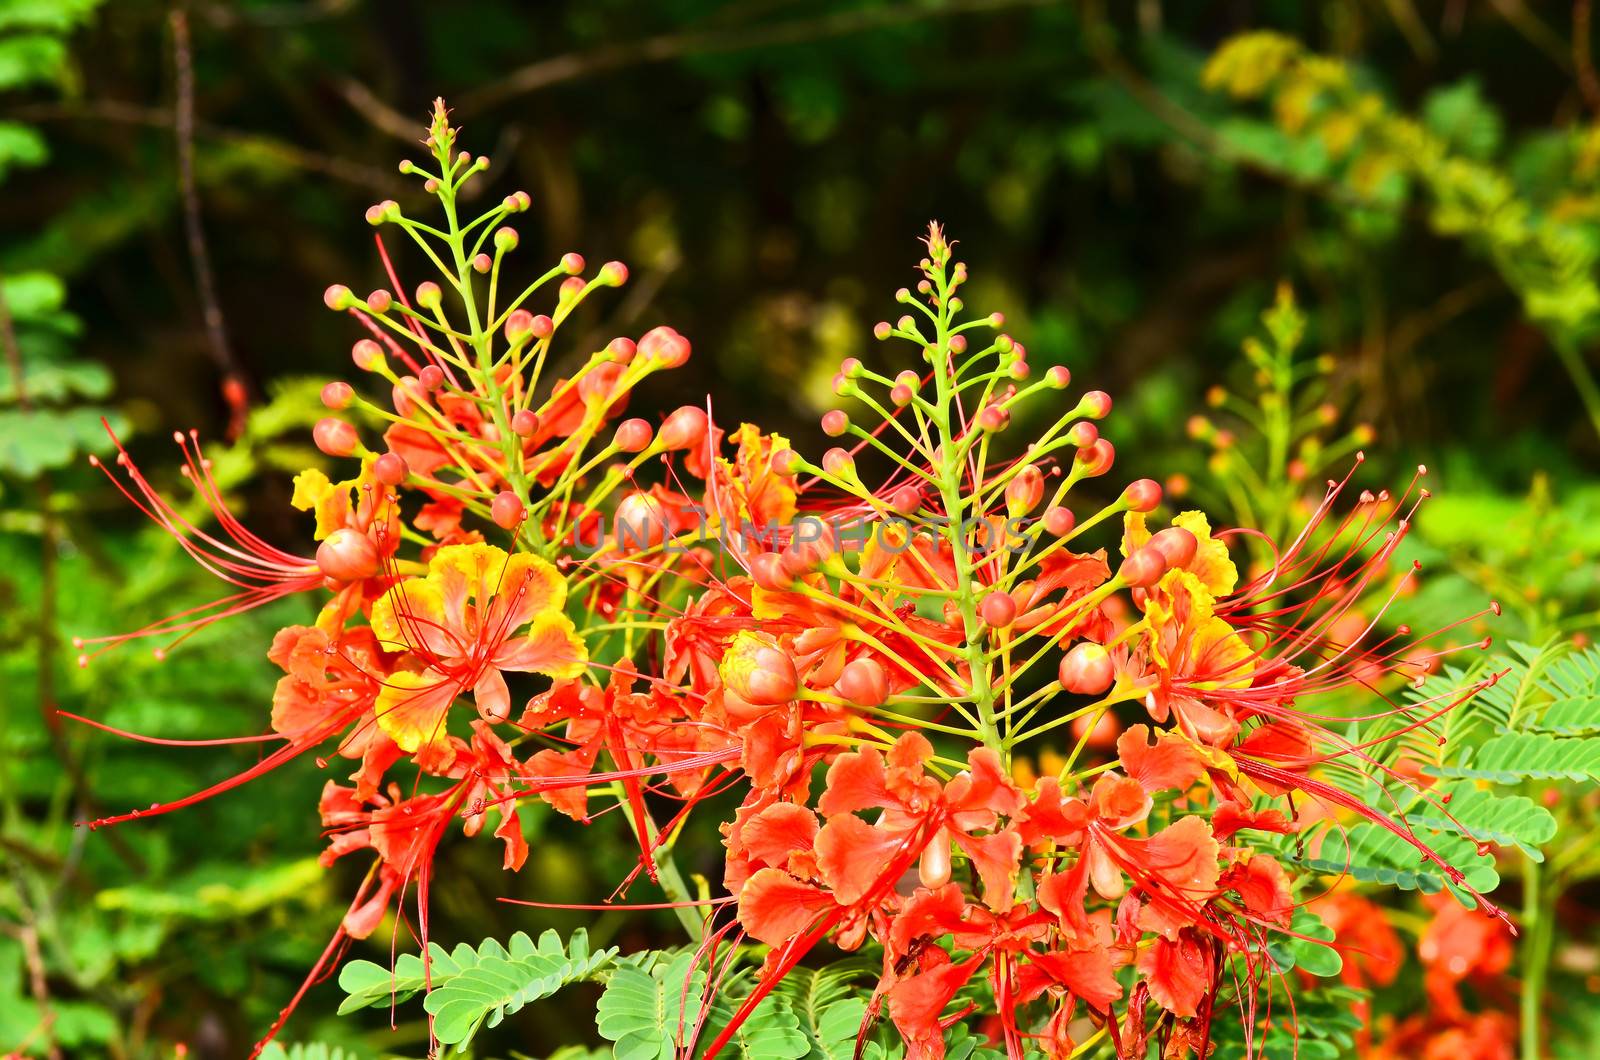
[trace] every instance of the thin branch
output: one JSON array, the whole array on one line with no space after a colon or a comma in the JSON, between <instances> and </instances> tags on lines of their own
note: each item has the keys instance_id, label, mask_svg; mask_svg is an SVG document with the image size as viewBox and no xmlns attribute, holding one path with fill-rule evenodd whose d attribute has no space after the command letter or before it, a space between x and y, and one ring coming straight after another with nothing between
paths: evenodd
<instances>
[{"instance_id":1,"label":"thin branch","mask_svg":"<svg viewBox=\"0 0 1600 1060\"><path fill-rule=\"evenodd\" d=\"M234 404L234 394L242 394L246 379L229 344L226 326L216 289L203 227L194 168L194 80L191 43L187 14L176 7L168 14L175 48L176 83L175 134L185 229L210 353L224 380L224 392Z\"/></svg>"},{"instance_id":2,"label":"thin branch","mask_svg":"<svg viewBox=\"0 0 1600 1060\"><path fill-rule=\"evenodd\" d=\"M193 128L194 138L230 144L265 153L294 168L323 174L339 181L392 197L407 190L406 183L385 170L344 159L319 154L262 134L218 126L196 120ZM149 108L114 100L99 100L73 104L51 103L27 104L6 109L6 117L32 122L75 121L99 121L169 130L175 126L175 115L167 109Z\"/></svg>"},{"instance_id":3,"label":"thin branch","mask_svg":"<svg viewBox=\"0 0 1600 1060\"><path fill-rule=\"evenodd\" d=\"M760 26L667 33L637 41L603 46L591 51L558 56L528 64L496 82L462 95L455 102L462 113L481 111L514 97L562 83L629 66L658 63L693 55L709 55L851 35L919 21L1024 7L1046 6L1055 0L951 0L939 6L920 3L867 5L814 18L789 20Z\"/></svg>"},{"instance_id":4,"label":"thin branch","mask_svg":"<svg viewBox=\"0 0 1600 1060\"><path fill-rule=\"evenodd\" d=\"M1592 59L1592 0L1574 0L1572 19L1572 51L1574 71L1581 94L1590 110L1600 112L1600 78L1597 78Z\"/></svg>"}]
</instances>

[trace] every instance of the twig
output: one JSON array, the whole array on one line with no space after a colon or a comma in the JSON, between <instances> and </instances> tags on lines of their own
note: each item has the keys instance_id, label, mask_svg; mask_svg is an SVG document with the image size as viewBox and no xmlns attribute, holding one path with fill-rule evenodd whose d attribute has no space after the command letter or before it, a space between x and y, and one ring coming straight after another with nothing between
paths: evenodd
<instances>
[{"instance_id":1,"label":"twig","mask_svg":"<svg viewBox=\"0 0 1600 1060\"><path fill-rule=\"evenodd\" d=\"M229 344L225 322L217 295L201 217L194 167L194 81L191 44L187 15L182 9L174 8L169 15L174 45L176 80L175 136L186 234L211 355L224 379L224 392L233 404L233 395L246 387L245 377Z\"/></svg>"},{"instance_id":2,"label":"twig","mask_svg":"<svg viewBox=\"0 0 1600 1060\"><path fill-rule=\"evenodd\" d=\"M922 20L1048 4L1054 0L951 0L939 6L916 3L870 5L809 19L794 19L762 26L667 33L637 41L604 46L590 51L552 57L523 66L499 81L460 96L455 102L462 113L486 109L513 97L561 83L628 66L657 63L692 55L706 55L811 41L829 37L850 35Z\"/></svg>"},{"instance_id":3,"label":"twig","mask_svg":"<svg viewBox=\"0 0 1600 1060\"><path fill-rule=\"evenodd\" d=\"M365 84L353 78L347 77L338 80L334 87L350 106L376 128L414 147L420 140L418 133L423 124L420 119L410 119L380 98Z\"/></svg>"},{"instance_id":4,"label":"twig","mask_svg":"<svg viewBox=\"0 0 1600 1060\"><path fill-rule=\"evenodd\" d=\"M1592 60L1592 9L1591 0L1574 0L1572 19L1572 48L1573 64L1577 82L1585 102L1592 111L1600 111L1600 79L1596 75Z\"/></svg>"},{"instance_id":5,"label":"twig","mask_svg":"<svg viewBox=\"0 0 1600 1060\"><path fill-rule=\"evenodd\" d=\"M345 159L322 155L262 134L196 121L192 129L196 138L231 144L268 154L287 165L328 176L337 180L391 197L404 193L408 188L404 181L384 170ZM51 103L27 104L6 109L6 117L33 122L66 121L100 121L165 129L175 127L175 116L170 110L144 107L116 100L99 100L73 104Z\"/></svg>"}]
</instances>

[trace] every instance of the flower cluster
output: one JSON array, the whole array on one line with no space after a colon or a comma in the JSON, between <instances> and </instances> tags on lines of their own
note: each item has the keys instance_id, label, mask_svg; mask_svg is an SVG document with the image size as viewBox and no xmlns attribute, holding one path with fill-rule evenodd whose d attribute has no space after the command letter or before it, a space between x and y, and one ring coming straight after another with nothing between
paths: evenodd
<instances>
[{"instance_id":1,"label":"flower cluster","mask_svg":"<svg viewBox=\"0 0 1600 1060\"><path fill-rule=\"evenodd\" d=\"M306 559L267 545L229 513L194 439L181 437L189 476L217 516L214 531L189 523L122 455L118 485L236 593L132 634L179 639L221 616L294 592L327 596L315 624L281 630L268 655L283 670L270 721L283 746L240 778L140 814L175 810L314 749L333 748L355 771L322 791L327 859L365 855L373 864L340 933L368 936L401 894L414 893L424 937L434 852L454 824L472 835L490 823L513 872L530 856L519 815L538 802L585 822L596 798L619 806L640 845L636 876L660 883L694 929L702 963L730 962L760 944L757 985L699 1054L714 1055L773 987L820 943L883 954L862 1032L886 1016L916 1059L943 1056L945 1028L983 1004L1013 1056L1030 1040L1055 1057L1103 1036L1124 1056L1207 1054L1211 1020L1277 976L1270 936L1295 933L1299 843L1325 822L1360 818L1388 829L1460 887L1463 875L1342 777L1385 775L1384 765L1311 700L1344 689L1366 693L1399 732L1426 727L1468 693L1400 706L1385 693L1449 648L1405 631L1387 638L1349 619L1356 602L1400 590L1411 570L1390 570L1420 488L1345 503L1340 482L1267 569L1240 572L1224 535L1196 511L1158 521L1163 491L1149 479L1098 496L1117 454L1101 430L1112 399L1096 390L1064 403L1071 373L1057 364L1037 376L1000 315L964 317L966 270L938 225L930 226L915 288L897 293L905 314L874 329L918 357L897 373L846 360L821 428L840 443L813 461L751 423L725 434L705 408L682 406L659 423L621 418L631 392L655 372L684 365L691 344L664 326L570 362L558 358L557 329L594 290L626 281L618 262L587 278L575 253L509 299L500 290L502 264L519 239L503 222L529 205L519 192L468 223L457 216L460 187L489 164L460 150L441 104L429 132L433 171L407 162L444 209L440 228L378 203L367 220L410 237L443 274L406 294L388 261L394 290L328 289L325 302L363 327L354 363L390 386L386 404L341 381L326 386L316 445L354 470L346 482L309 470L296 479L294 504L315 514L317 552ZM693 903L671 863L671 839L708 796L732 789L744 797L724 834L726 896ZM1129 721L1108 757L1091 745L1103 719ZM1027 756L1072 733L1040 776ZM554 283L554 308L536 315L531 301ZM1116 554L1086 543L1109 532Z\"/></svg>"}]
</instances>

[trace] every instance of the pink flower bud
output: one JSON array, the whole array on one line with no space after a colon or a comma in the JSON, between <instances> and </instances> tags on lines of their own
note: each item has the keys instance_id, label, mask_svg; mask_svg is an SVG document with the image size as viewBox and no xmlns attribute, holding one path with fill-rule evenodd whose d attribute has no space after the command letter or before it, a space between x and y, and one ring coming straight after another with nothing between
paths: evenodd
<instances>
[{"instance_id":1,"label":"pink flower bud","mask_svg":"<svg viewBox=\"0 0 1600 1060\"><path fill-rule=\"evenodd\" d=\"M921 491L914 486L906 485L895 490L890 499L890 505L895 512L903 516L909 516L913 514L920 508L922 500Z\"/></svg>"},{"instance_id":2,"label":"pink flower bud","mask_svg":"<svg viewBox=\"0 0 1600 1060\"><path fill-rule=\"evenodd\" d=\"M1129 511L1141 513L1151 512L1160 504L1163 492L1160 484L1152 479L1139 479L1125 487L1122 498Z\"/></svg>"},{"instance_id":3,"label":"pink flower bud","mask_svg":"<svg viewBox=\"0 0 1600 1060\"><path fill-rule=\"evenodd\" d=\"M534 326L534 317L532 313L523 309L517 309L508 315L504 327L504 334L507 342L513 344L521 343L533 336Z\"/></svg>"},{"instance_id":4,"label":"pink flower bud","mask_svg":"<svg viewBox=\"0 0 1600 1060\"><path fill-rule=\"evenodd\" d=\"M1174 526L1162 530L1152 536L1148 547L1154 548L1162 554L1169 568L1185 568L1192 562L1197 551L1198 543L1194 533L1182 527Z\"/></svg>"},{"instance_id":5,"label":"pink flower bud","mask_svg":"<svg viewBox=\"0 0 1600 1060\"><path fill-rule=\"evenodd\" d=\"M624 337L613 338L607 345L606 352L614 363L625 365L632 363L638 352L638 347L632 340Z\"/></svg>"},{"instance_id":6,"label":"pink flower bud","mask_svg":"<svg viewBox=\"0 0 1600 1060\"><path fill-rule=\"evenodd\" d=\"M587 285L581 277L574 276L569 278L561 283L558 289L558 301L564 304L569 303L578 298L585 290Z\"/></svg>"},{"instance_id":7,"label":"pink flower bud","mask_svg":"<svg viewBox=\"0 0 1600 1060\"><path fill-rule=\"evenodd\" d=\"M1043 525L1047 533L1060 537L1071 533L1075 525L1075 516L1068 508L1061 506L1053 506L1045 511L1043 518Z\"/></svg>"},{"instance_id":8,"label":"pink flower bud","mask_svg":"<svg viewBox=\"0 0 1600 1060\"><path fill-rule=\"evenodd\" d=\"M377 342L370 339L363 339L356 342L352 348L352 360L359 369L366 371L375 371L383 364L385 359L382 349Z\"/></svg>"},{"instance_id":9,"label":"pink flower bud","mask_svg":"<svg viewBox=\"0 0 1600 1060\"><path fill-rule=\"evenodd\" d=\"M1071 426L1064 437L1071 446L1082 449L1093 445L1100 437L1098 429L1094 423L1086 421L1079 421Z\"/></svg>"},{"instance_id":10,"label":"pink flower bud","mask_svg":"<svg viewBox=\"0 0 1600 1060\"><path fill-rule=\"evenodd\" d=\"M1027 515L1042 501L1044 490L1043 474L1036 465L1029 464L1020 469L1006 486L1005 496L1008 515L1015 517Z\"/></svg>"},{"instance_id":11,"label":"pink flower bud","mask_svg":"<svg viewBox=\"0 0 1600 1060\"><path fill-rule=\"evenodd\" d=\"M980 604L980 614L984 622L993 628L1000 629L1010 625L1016 616L1017 607L1013 598L1005 592L997 590L989 593Z\"/></svg>"},{"instance_id":12,"label":"pink flower bud","mask_svg":"<svg viewBox=\"0 0 1600 1060\"><path fill-rule=\"evenodd\" d=\"M841 698L862 707L878 707L888 698L888 678L884 667L876 660L866 656L847 662L833 688Z\"/></svg>"},{"instance_id":13,"label":"pink flower bud","mask_svg":"<svg viewBox=\"0 0 1600 1060\"><path fill-rule=\"evenodd\" d=\"M666 368L679 368L688 360L691 350L690 342L673 328L658 325L639 339L639 352L645 358Z\"/></svg>"},{"instance_id":14,"label":"pink flower bud","mask_svg":"<svg viewBox=\"0 0 1600 1060\"><path fill-rule=\"evenodd\" d=\"M514 433L524 438L532 436L539 429L539 418L536 413L529 410L521 410L513 415L511 421L511 427Z\"/></svg>"},{"instance_id":15,"label":"pink flower bud","mask_svg":"<svg viewBox=\"0 0 1600 1060\"><path fill-rule=\"evenodd\" d=\"M784 564L782 555L776 553L762 553L755 556L750 562L750 573L754 582L763 589L774 592L788 590L794 581Z\"/></svg>"},{"instance_id":16,"label":"pink flower bud","mask_svg":"<svg viewBox=\"0 0 1600 1060\"><path fill-rule=\"evenodd\" d=\"M892 326L886 321L881 321L874 325L873 331L874 337L881 341L889 338L892 333Z\"/></svg>"},{"instance_id":17,"label":"pink flower bud","mask_svg":"<svg viewBox=\"0 0 1600 1060\"><path fill-rule=\"evenodd\" d=\"M392 295L385 289L380 288L373 291L367 296L366 303L369 310L380 315L386 313L392 307L393 301Z\"/></svg>"},{"instance_id":18,"label":"pink flower bud","mask_svg":"<svg viewBox=\"0 0 1600 1060\"><path fill-rule=\"evenodd\" d=\"M597 276L597 280L601 285L617 287L626 283L629 276L629 271L626 265L619 261L613 261L603 264Z\"/></svg>"},{"instance_id":19,"label":"pink flower bud","mask_svg":"<svg viewBox=\"0 0 1600 1060\"><path fill-rule=\"evenodd\" d=\"M490 272L493 266L493 260L489 254L481 252L472 259L471 264L472 268L480 274L486 274Z\"/></svg>"},{"instance_id":20,"label":"pink flower bud","mask_svg":"<svg viewBox=\"0 0 1600 1060\"><path fill-rule=\"evenodd\" d=\"M960 355L966 351L968 347L968 342L964 335L958 334L950 337L948 344L950 351L954 354Z\"/></svg>"},{"instance_id":21,"label":"pink flower bud","mask_svg":"<svg viewBox=\"0 0 1600 1060\"><path fill-rule=\"evenodd\" d=\"M1147 545L1134 551L1121 565L1118 570L1118 576L1131 586L1145 588L1155 584L1165 572L1168 566L1167 557L1158 549Z\"/></svg>"},{"instance_id":22,"label":"pink flower bud","mask_svg":"<svg viewBox=\"0 0 1600 1060\"><path fill-rule=\"evenodd\" d=\"M1053 365L1046 371L1046 381L1049 386L1055 389L1064 389L1069 385L1071 378L1070 370L1065 365Z\"/></svg>"},{"instance_id":23,"label":"pink flower bud","mask_svg":"<svg viewBox=\"0 0 1600 1060\"><path fill-rule=\"evenodd\" d=\"M1115 452L1113 445L1107 439L1101 438L1087 449L1080 450L1077 455L1077 460L1083 464L1083 473L1085 477L1096 477L1109 471L1114 462Z\"/></svg>"},{"instance_id":24,"label":"pink flower bud","mask_svg":"<svg viewBox=\"0 0 1600 1060\"><path fill-rule=\"evenodd\" d=\"M777 644L776 640L766 633L743 632L735 636L719 666L719 672L726 690L748 703L757 706L777 706L793 700L799 690L799 680L793 661Z\"/></svg>"},{"instance_id":25,"label":"pink flower bud","mask_svg":"<svg viewBox=\"0 0 1600 1060\"><path fill-rule=\"evenodd\" d=\"M996 405L986 405L977 415L977 426L984 431L995 432L1003 430L1009 422L1009 415Z\"/></svg>"},{"instance_id":26,"label":"pink flower bud","mask_svg":"<svg viewBox=\"0 0 1600 1060\"><path fill-rule=\"evenodd\" d=\"M404 458L394 452L386 452L377 458L373 466L373 475L380 482L391 487L397 486L406 479L409 470Z\"/></svg>"},{"instance_id":27,"label":"pink flower bud","mask_svg":"<svg viewBox=\"0 0 1600 1060\"><path fill-rule=\"evenodd\" d=\"M355 428L347 422L331 417L318 420L313 429L313 439L318 449L327 455L339 457L351 455L360 444L359 437Z\"/></svg>"},{"instance_id":28,"label":"pink flower bud","mask_svg":"<svg viewBox=\"0 0 1600 1060\"><path fill-rule=\"evenodd\" d=\"M496 525L507 530L515 529L526 517L526 507L516 493L505 490L498 493L491 503L491 516Z\"/></svg>"},{"instance_id":29,"label":"pink flower bud","mask_svg":"<svg viewBox=\"0 0 1600 1060\"><path fill-rule=\"evenodd\" d=\"M602 362L590 368L578 378L578 391L580 398L590 405L607 403L617 396L619 379L624 367L613 362Z\"/></svg>"},{"instance_id":30,"label":"pink flower bud","mask_svg":"<svg viewBox=\"0 0 1600 1060\"><path fill-rule=\"evenodd\" d=\"M341 410L347 408L354 398L353 388L347 383L340 381L334 381L327 384L322 388L320 397L323 405L330 410Z\"/></svg>"},{"instance_id":31,"label":"pink flower bud","mask_svg":"<svg viewBox=\"0 0 1600 1060\"><path fill-rule=\"evenodd\" d=\"M564 271L571 275L576 276L584 270L586 262L583 256L574 252L570 252L562 256L561 264Z\"/></svg>"},{"instance_id":32,"label":"pink flower bud","mask_svg":"<svg viewBox=\"0 0 1600 1060\"><path fill-rule=\"evenodd\" d=\"M425 281L417 286L414 300L420 307L431 310L439 308L442 304L442 291L439 285L431 281Z\"/></svg>"},{"instance_id":33,"label":"pink flower bud","mask_svg":"<svg viewBox=\"0 0 1600 1060\"><path fill-rule=\"evenodd\" d=\"M348 287L341 284L334 284L325 289L324 302L329 309L339 311L351 308L355 303L355 298Z\"/></svg>"},{"instance_id":34,"label":"pink flower bud","mask_svg":"<svg viewBox=\"0 0 1600 1060\"><path fill-rule=\"evenodd\" d=\"M318 547L315 555L317 566L324 576L342 582L361 580L376 575L381 570L380 553L367 535L351 528L341 528L333 531Z\"/></svg>"},{"instance_id":35,"label":"pink flower bud","mask_svg":"<svg viewBox=\"0 0 1600 1060\"><path fill-rule=\"evenodd\" d=\"M445 378L443 371L438 365L428 364L422 368L417 377L419 385L426 391L431 392L443 385Z\"/></svg>"},{"instance_id":36,"label":"pink flower bud","mask_svg":"<svg viewBox=\"0 0 1600 1060\"><path fill-rule=\"evenodd\" d=\"M835 447L830 449L824 454L823 467L828 474L836 478L850 477L854 472L854 461L850 454L842 448Z\"/></svg>"},{"instance_id":37,"label":"pink flower bud","mask_svg":"<svg viewBox=\"0 0 1600 1060\"><path fill-rule=\"evenodd\" d=\"M513 228L506 226L502 226L495 231L493 238L493 244L498 252L505 253L516 249L520 241L519 233Z\"/></svg>"},{"instance_id":38,"label":"pink flower bud","mask_svg":"<svg viewBox=\"0 0 1600 1060\"><path fill-rule=\"evenodd\" d=\"M1093 419L1103 419L1110 412L1112 405L1112 399L1106 392L1097 390L1086 393L1080 401L1080 406L1085 410L1084 414Z\"/></svg>"},{"instance_id":39,"label":"pink flower bud","mask_svg":"<svg viewBox=\"0 0 1600 1060\"><path fill-rule=\"evenodd\" d=\"M903 408L911 404L914 397L914 391L910 388L896 383L890 390L890 400L897 407Z\"/></svg>"},{"instance_id":40,"label":"pink flower bud","mask_svg":"<svg viewBox=\"0 0 1600 1060\"><path fill-rule=\"evenodd\" d=\"M844 434L849 426L849 417L843 410L836 409L826 412L821 419L821 428L828 437L838 437Z\"/></svg>"},{"instance_id":41,"label":"pink flower bud","mask_svg":"<svg viewBox=\"0 0 1600 1060\"><path fill-rule=\"evenodd\" d=\"M1064 690L1076 694L1096 696L1104 694L1110 689L1115 679L1115 669L1111 655L1102 645L1088 642L1079 642L1063 657L1059 666L1058 677Z\"/></svg>"},{"instance_id":42,"label":"pink flower bud","mask_svg":"<svg viewBox=\"0 0 1600 1060\"><path fill-rule=\"evenodd\" d=\"M786 476L794 474L798 465L799 456L791 449L785 448L775 451L772 456L771 465L773 470L776 474Z\"/></svg>"},{"instance_id":43,"label":"pink flower bud","mask_svg":"<svg viewBox=\"0 0 1600 1060\"><path fill-rule=\"evenodd\" d=\"M859 359L854 357L847 357L841 364L840 369L840 373L849 379L858 379L863 373L863 368Z\"/></svg>"},{"instance_id":44,"label":"pink flower bud","mask_svg":"<svg viewBox=\"0 0 1600 1060\"><path fill-rule=\"evenodd\" d=\"M647 421L641 418L631 418L619 424L613 439L615 445L623 452L636 453L645 450L650 444L653 434L651 426Z\"/></svg>"},{"instance_id":45,"label":"pink flower bud","mask_svg":"<svg viewBox=\"0 0 1600 1060\"><path fill-rule=\"evenodd\" d=\"M672 451L688 449L704 443L708 426L706 414L702 409L686 405L678 408L667 417L657 435L657 443L663 450Z\"/></svg>"},{"instance_id":46,"label":"pink flower bud","mask_svg":"<svg viewBox=\"0 0 1600 1060\"><path fill-rule=\"evenodd\" d=\"M657 496L637 490L624 497L618 506L615 518L615 541L625 552L660 546L668 536L667 513L665 505Z\"/></svg>"}]
</instances>

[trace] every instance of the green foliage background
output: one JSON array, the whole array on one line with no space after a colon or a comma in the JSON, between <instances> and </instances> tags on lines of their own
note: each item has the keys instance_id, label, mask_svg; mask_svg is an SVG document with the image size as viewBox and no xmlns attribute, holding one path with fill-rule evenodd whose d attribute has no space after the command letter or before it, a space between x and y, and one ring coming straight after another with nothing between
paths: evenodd
<instances>
[{"instance_id":1,"label":"green foliage background","mask_svg":"<svg viewBox=\"0 0 1600 1060\"><path fill-rule=\"evenodd\" d=\"M174 817L90 835L73 821L170 798L228 777L253 761L249 749L143 747L60 720L57 708L134 731L191 739L261 732L275 674L263 655L275 626L307 617L296 603L216 627L160 663L136 646L78 670L68 638L124 630L209 596L205 581L81 459L106 448L99 420L109 417L156 479L177 485L168 433L193 426L212 439L217 475L263 535L288 544L308 536L287 505L289 473L320 459L308 443L318 377L349 375L349 324L320 305L324 286L384 283L361 212L375 200L409 196L392 164L413 149L429 100L445 95L470 145L494 159L483 193L533 195L521 258L544 263L569 250L631 263L631 285L581 323L597 341L668 322L695 342L692 365L636 400L641 415L710 393L716 407L810 439L839 359L878 355L868 338L929 217L944 220L975 275L970 302L1004 310L1038 372L1057 362L1117 397L1118 479L1182 475L1223 520L1236 513L1238 474L1185 432L1214 387L1259 395L1264 361L1238 355L1282 280L1298 293L1303 339L1340 430L1371 424L1363 484L1396 484L1425 462L1438 499L1423 510L1415 552L1432 570L1395 620L1440 624L1498 597L1507 608L1495 636L1536 644L1596 627L1600 419L1594 399L1600 200L1600 94L1565 5L1251 2L1221 5L970 0L802 3L795 0L426 4L416 0L201 2L0 0L0 290L15 337L0 384L0 1047L74 1057L239 1056L276 1014L329 938L355 879L316 867L319 771L311 761ZM534 855L522 877L504 878L490 844L451 844L436 890L436 936L452 942L576 927L588 918L503 906L500 894L593 903L607 895L628 862L625 835L532 815ZM335 1021L340 990L312 991L289 1033L366 1056L425 1046L423 1014L380 1004ZM595 987L578 984L558 1003L525 998L478 1038L485 1055L541 1054L594 1037ZM207 329L182 211L173 10L184 14L192 51L195 180L227 352ZM606 914L589 923L591 953L670 941L671 918ZM1571 999L1557 1016L1564 1042L1586 1042L1600 1015ZM224 382L242 380L255 413L231 444ZM824 1055L843 1040L816 1029L798 996L779 1007ZM717 875L715 836L678 845L688 871ZM1261 39L1207 70L1208 56L1236 33L1271 29L1288 36ZM351 956L387 963L387 927ZM1288 516L1293 483L1285 493L1253 514ZM1557 975L1580 984L1594 970L1557 960ZM1586 875L1561 900L1582 907Z\"/></svg>"}]
</instances>

